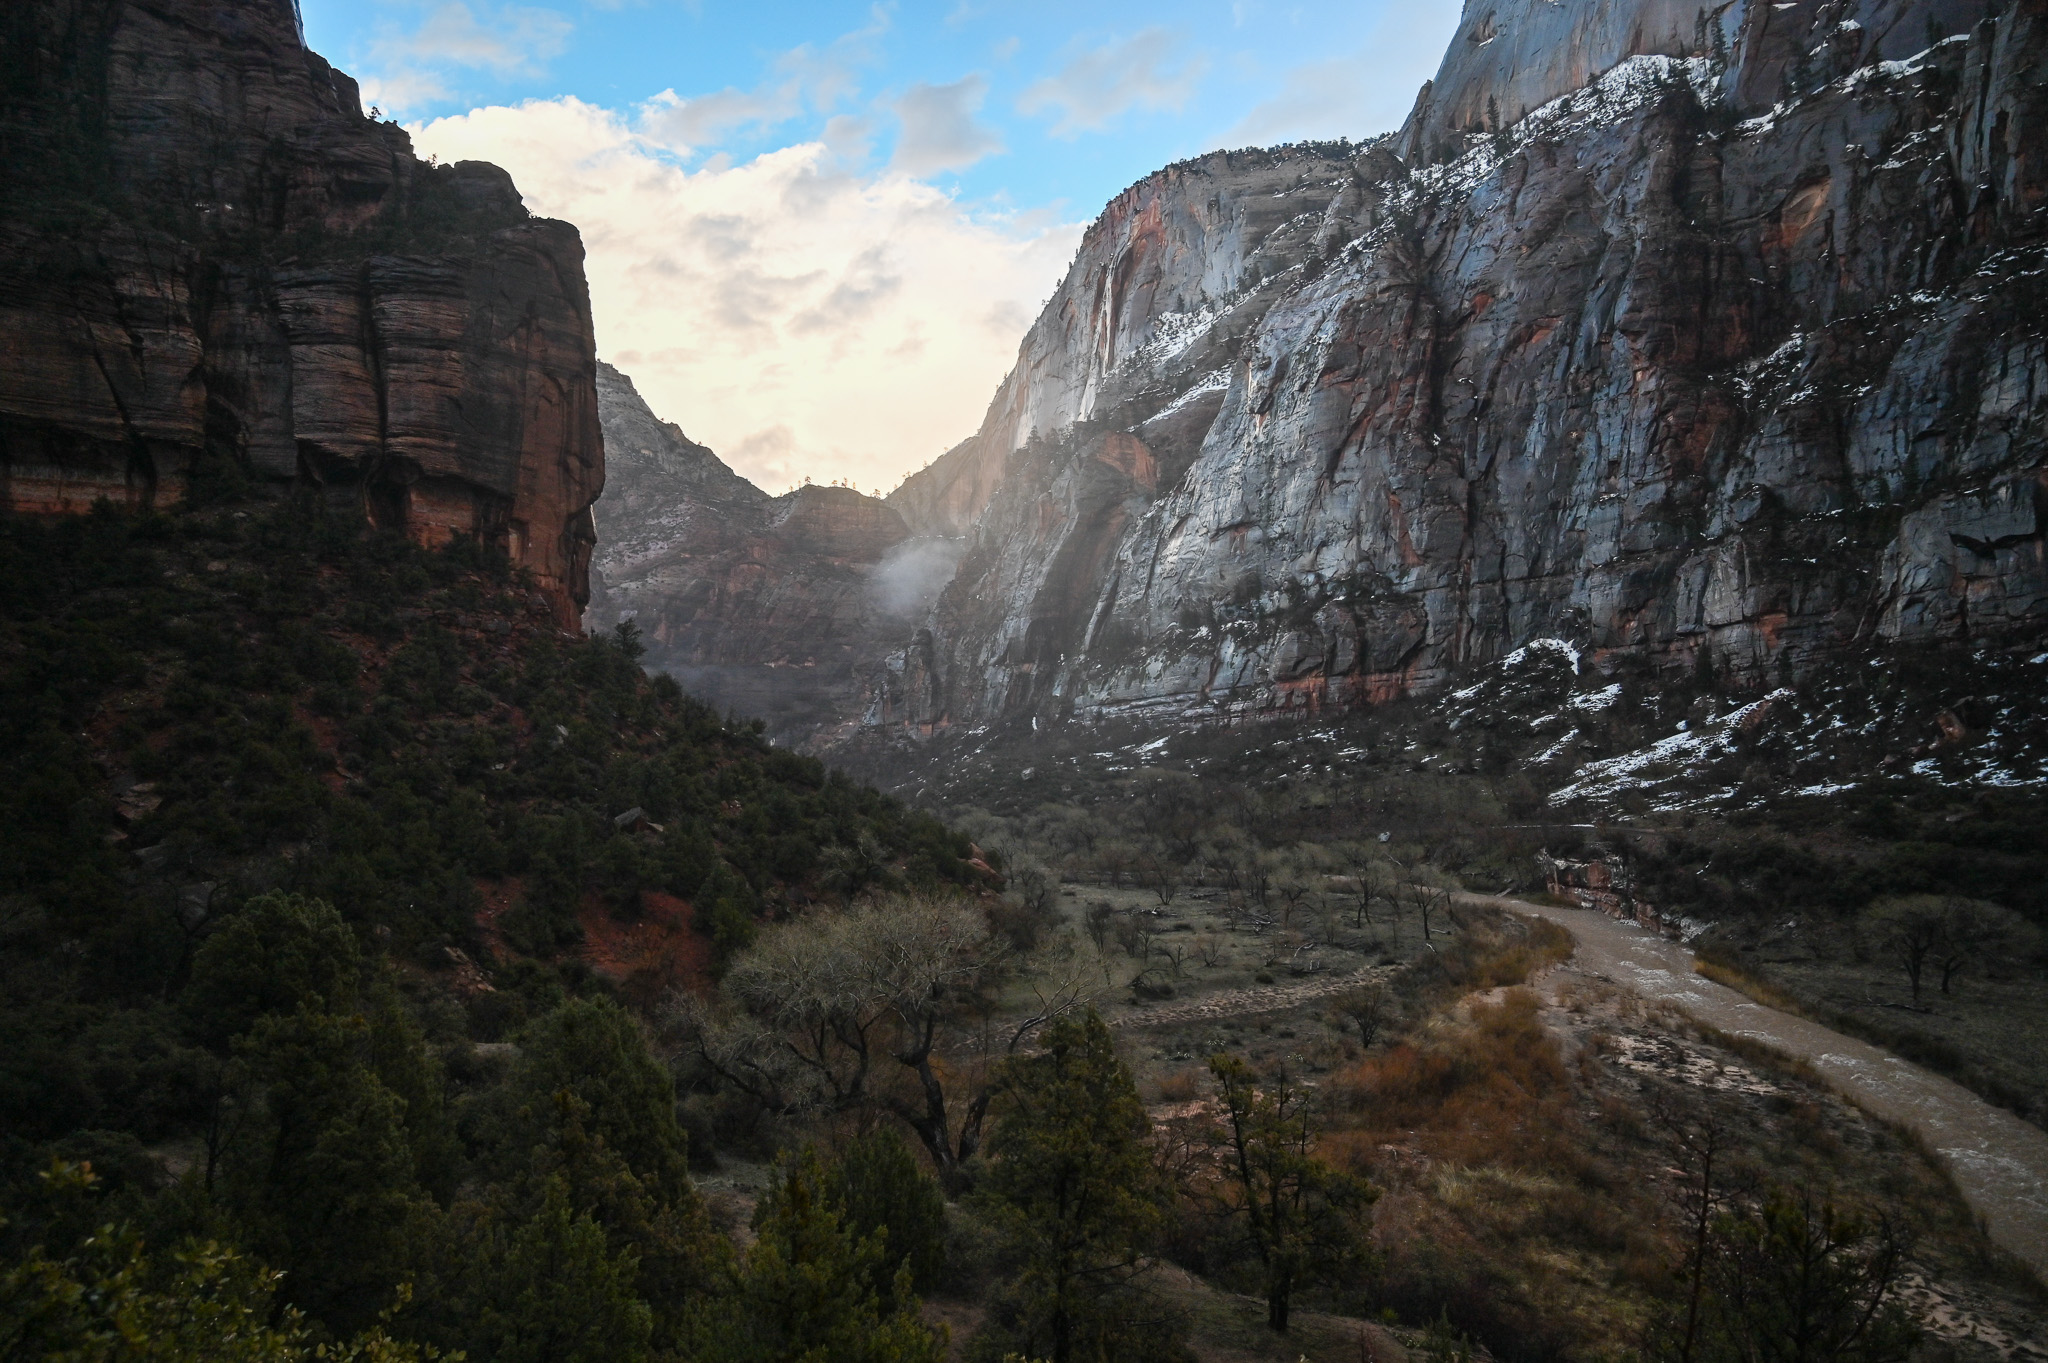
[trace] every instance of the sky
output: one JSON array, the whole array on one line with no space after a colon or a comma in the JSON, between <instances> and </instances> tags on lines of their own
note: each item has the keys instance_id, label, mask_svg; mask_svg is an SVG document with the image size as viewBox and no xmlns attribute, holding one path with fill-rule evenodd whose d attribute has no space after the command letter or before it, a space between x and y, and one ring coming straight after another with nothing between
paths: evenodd
<instances>
[{"instance_id":1,"label":"sky","mask_svg":"<svg viewBox=\"0 0 2048 1363\"><path fill-rule=\"evenodd\" d=\"M629 373L654 410L772 493L807 479L884 492L975 430L1032 320L1063 274L1086 225L1121 190L1164 164L1218 148L1381 133L1397 126L1439 61L1459 14L1456 0L1278 4L1258 0L916 1L873 5L727 0L301 0L308 44L362 82L364 103L409 128L421 156L492 161L509 169L533 212L574 222L585 240L599 355Z\"/></svg>"}]
</instances>

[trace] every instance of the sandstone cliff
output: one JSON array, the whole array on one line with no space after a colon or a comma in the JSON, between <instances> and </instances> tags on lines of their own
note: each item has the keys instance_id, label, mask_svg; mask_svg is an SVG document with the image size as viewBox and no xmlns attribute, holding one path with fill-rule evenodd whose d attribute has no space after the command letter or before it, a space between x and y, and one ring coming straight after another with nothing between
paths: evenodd
<instances>
[{"instance_id":1,"label":"sandstone cliff","mask_svg":"<svg viewBox=\"0 0 2048 1363\"><path fill-rule=\"evenodd\" d=\"M2048 30L2043 7L1851 0L1684 10L1655 0L1477 0L1404 132L1374 144L1209 156L1155 175L1118 198L1094 227L974 438L891 497L914 526L971 529L962 567L918 638L873 674L865 718L918 731L1011 718L1124 713L1200 718L1359 703L1420 690L1541 635L1572 639L1594 666L1769 682L1843 650L1908 640L2001 645L2039 638L2048 598L2041 510L2048 429Z\"/></svg>"},{"instance_id":2,"label":"sandstone cliff","mask_svg":"<svg viewBox=\"0 0 2048 1363\"><path fill-rule=\"evenodd\" d=\"M600 363L597 387L609 466L606 491L594 510L599 539L587 625L604 630L630 620L642 634L648 667L669 673L716 706L768 721L778 739L807 739L857 709L862 681L877 667L886 649L909 637L958 557L954 541L913 535L891 507L849 488L809 486L772 498L650 411L628 377Z\"/></svg>"},{"instance_id":3,"label":"sandstone cliff","mask_svg":"<svg viewBox=\"0 0 2048 1363\"><path fill-rule=\"evenodd\" d=\"M427 543L477 534L531 570L566 626L587 594L591 504L604 482L590 314L579 236L568 224L529 218L506 174L491 165L423 165L400 128L364 117L354 82L304 47L292 0L16 0L0 18L0 345L0 497L12 509L75 513L101 498L129 504L178 500L193 478L246 475L312 484Z\"/></svg>"}]
</instances>

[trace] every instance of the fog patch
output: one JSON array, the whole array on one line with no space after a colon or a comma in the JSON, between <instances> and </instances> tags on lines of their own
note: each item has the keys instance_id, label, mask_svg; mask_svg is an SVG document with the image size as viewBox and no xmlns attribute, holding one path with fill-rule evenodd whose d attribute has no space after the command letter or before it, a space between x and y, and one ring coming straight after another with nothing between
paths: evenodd
<instances>
[{"instance_id":1,"label":"fog patch","mask_svg":"<svg viewBox=\"0 0 2048 1363\"><path fill-rule=\"evenodd\" d=\"M875 607L886 615L917 618L927 611L953 575L966 547L964 538L930 536L909 538L892 547L870 574L870 590Z\"/></svg>"}]
</instances>

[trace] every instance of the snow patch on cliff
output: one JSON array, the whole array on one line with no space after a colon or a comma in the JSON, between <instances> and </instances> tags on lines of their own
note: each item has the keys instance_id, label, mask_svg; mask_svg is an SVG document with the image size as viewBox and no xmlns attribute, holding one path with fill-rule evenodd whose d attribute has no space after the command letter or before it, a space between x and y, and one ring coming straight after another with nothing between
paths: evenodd
<instances>
[{"instance_id":1,"label":"snow patch on cliff","mask_svg":"<svg viewBox=\"0 0 2048 1363\"><path fill-rule=\"evenodd\" d=\"M1183 392L1164 408L1147 419L1145 424L1162 420L1175 414L1204 394L1228 390L1231 375L1227 368L1220 367L1207 372L1191 387Z\"/></svg>"}]
</instances>

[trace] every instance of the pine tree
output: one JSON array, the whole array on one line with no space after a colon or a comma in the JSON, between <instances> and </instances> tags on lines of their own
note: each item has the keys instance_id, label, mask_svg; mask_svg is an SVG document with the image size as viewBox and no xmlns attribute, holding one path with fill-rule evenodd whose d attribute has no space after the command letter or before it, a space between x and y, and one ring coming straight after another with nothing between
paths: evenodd
<instances>
[{"instance_id":1,"label":"pine tree","mask_svg":"<svg viewBox=\"0 0 2048 1363\"><path fill-rule=\"evenodd\" d=\"M946 1201L935 1180L920 1167L903 1139L894 1128L884 1128L852 1140L829 1168L829 1191L855 1236L879 1238L884 1251L873 1275L877 1296L890 1301L899 1269L908 1269L914 1289L923 1294L936 1286L944 1270Z\"/></svg>"},{"instance_id":2,"label":"pine tree","mask_svg":"<svg viewBox=\"0 0 2048 1363\"><path fill-rule=\"evenodd\" d=\"M404 1104L370 1069L365 1022L302 1010L289 1017L263 1017L239 1044L229 1132L223 1153L223 1201L266 1261L286 1272L285 1296L337 1329L363 1328L389 1304L402 1272L406 1225L422 1207L413 1152L404 1125Z\"/></svg>"},{"instance_id":3,"label":"pine tree","mask_svg":"<svg viewBox=\"0 0 2048 1363\"><path fill-rule=\"evenodd\" d=\"M993 1313L993 1326L974 1342L977 1357L1015 1353L1056 1363L1111 1357L1123 1359L1170 1356L1179 1351L1178 1334L1134 1291L1148 1249L1164 1225L1166 1198L1146 1142L1150 1124L1128 1069L1117 1059L1108 1028L1092 1009L1083 1017L1062 1019L1045 1029L1040 1053L1006 1061L999 1079L997 1125L987 1144L991 1161L980 1200L991 1221L1006 1234L1023 1263L1015 1287Z\"/></svg>"},{"instance_id":4,"label":"pine tree","mask_svg":"<svg viewBox=\"0 0 2048 1363\"><path fill-rule=\"evenodd\" d=\"M1253 1250L1264 1270L1270 1329L1287 1331L1293 1295L1299 1287L1316 1280L1331 1281L1363 1266L1366 1256L1362 1216L1378 1195L1369 1185L1312 1155L1318 1129L1312 1091L1291 1083L1283 1073L1261 1086L1247 1062L1221 1053L1209 1062L1223 1101L1228 1176L1233 1187L1228 1209L1245 1221Z\"/></svg>"},{"instance_id":5,"label":"pine tree","mask_svg":"<svg viewBox=\"0 0 2048 1363\"><path fill-rule=\"evenodd\" d=\"M584 1106L583 1127L589 1134L617 1153L635 1174L651 1179L665 1201L688 1197L686 1138L676 1120L674 1084L671 1075L650 1055L637 1023L622 1007L605 999L576 999L531 1023L521 1038L520 1064L514 1081L531 1118L551 1127L560 1108L555 1095L572 1092Z\"/></svg>"},{"instance_id":6,"label":"pine tree","mask_svg":"<svg viewBox=\"0 0 2048 1363\"><path fill-rule=\"evenodd\" d=\"M829 1192L829 1177L814 1152L806 1150L759 1205L753 1222L757 1237L729 1291L701 1307L690 1356L700 1363L937 1363L944 1355L944 1339L921 1323L907 1265L898 1271L888 1307L873 1286L873 1275L886 1258L884 1236L860 1237L847 1225Z\"/></svg>"},{"instance_id":7,"label":"pine tree","mask_svg":"<svg viewBox=\"0 0 2048 1363\"><path fill-rule=\"evenodd\" d=\"M693 898L693 918L696 929L711 938L716 962L721 966L753 941L757 898L744 879L725 861L719 860Z\"/></svg>"},{"instance_id":8,"label":"pine tree","mask_svg":"<svg viewBox=\"0 0 2048 1363\"><path fill-rule=\"evenodd\" d=\"M275 891L255 898L211 934L195 955L191 978L179 1002L193 1030L204 1040L220 1044L247 1031L261 1016L292 1014L303 1006L324 1013L350 1013L356 1007L361 960L355 936L334 908L323 900Z\"/></svg>"},{"instance_id":9,"label":"pine tree","mask_svg":"<svg viewBox=\"0 0 2048 1363\"><path fill-rule=\"evenodd\" d=\"M652 1311L633 1291L639 1263L630 1248L614 1252L601 1225L572 1208L567 1187L557 1180L549 1185L540 1207L487 1262L483 1278L487 1299L475 1326L487 1356L499 1363L638 1363L648 1357L652 1325Z\"/></svg>"}]
</instances>

